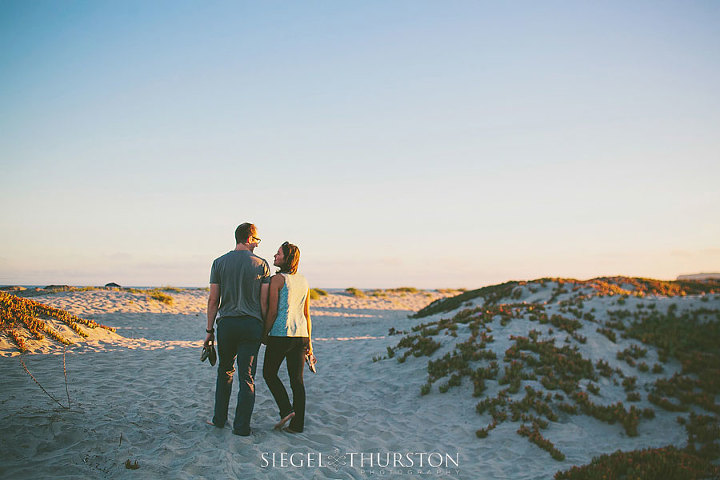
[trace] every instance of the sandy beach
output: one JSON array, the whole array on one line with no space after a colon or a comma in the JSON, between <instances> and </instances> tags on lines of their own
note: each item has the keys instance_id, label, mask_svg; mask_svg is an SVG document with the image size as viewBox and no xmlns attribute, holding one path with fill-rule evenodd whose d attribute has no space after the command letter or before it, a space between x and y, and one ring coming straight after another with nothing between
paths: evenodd
<instances>
[{"instance_id":1,"label":"sandy beach","mask_svg":"<svg viewBox=\"0 0 720 480\"><path fill-rule=\"evenodd\" d=\"M459 293L428 291L356 297L337 290L312 302L314 344L319 373L304 372L308 399L305 433L294 435L273 430L278 411L261 376L264 347L260 351L252 435L246 438L232 435L230 428L217 429L205 424L212 414L216 372L207 362L200 362L207 291L200 289L169 292L172 305L149 299L146 295L118 290L95 290L35 295L32 299L117 329L115 333L93 328L85 341L77 336L66 350L54 342L27 341L30 352L21 356L6 334L0 337L0 367L3 379L0 395L0 478L331 478L540 479L588 462L595 456L621 450L687 444L687 434L675 419L681 414L656 408L645 399L645 391L657 375L635 371L615 355L636 341L619 338L615 344L596 331L596 325L586 321L576 333L587 338L583 344L567 338L567 333L542 324L542 335L555 338L558 346L573 341L592 362L605 358L611 367L636 376L643 396L638 408L654 407L655 418L639 422L638 436L628 436L621 425L605 423L586 415L562 416L542 432L566 457L561 462L517 434L518 423L502 422L484 439L475 432L488 424L489 416L477 414L472 384L466 380L442 394L438 381L425 396L419 392L428 379L428 357L411 355L401 362L387 354L404 335L390 335L388 330L411 332L413 327L451 317L461 310L483 306L484 296L462 303L456 309L419 318L409 317L434 300ZM680 311L701 307L720 310L720 295L702 295L629 297L623 307L633 311L641 303L663 311L674 303ZM495 338L492 347L501 363L503 354L512 344L512 336L525 335L538 324L522 317L505 324L499 316L487 324ZM553 283L524 285L511 301L560 309L572 291L554 297ZM441 332L434 337L441 345L429 358L439 359L472 334L467 326L459 324L454 336ZM603 391L597 402L607 404L625 400L623 388L602 377L597 383ZM618 296L586 299L583 308L599 317L615 306ZM665 363L665 376L681 371L681 364L671 359ZM35 378L62 406L45 395L23 368L21 359ZM646 361L651 365L658 362L658 353L649 347ZM502 386L489 380L487 396L492 397ZM63 360L67 371L67 392L63 371ZM287 382L283 366L280 376ZM236 380L231 405L237 392Z\"/></svg>"}]
</instances>

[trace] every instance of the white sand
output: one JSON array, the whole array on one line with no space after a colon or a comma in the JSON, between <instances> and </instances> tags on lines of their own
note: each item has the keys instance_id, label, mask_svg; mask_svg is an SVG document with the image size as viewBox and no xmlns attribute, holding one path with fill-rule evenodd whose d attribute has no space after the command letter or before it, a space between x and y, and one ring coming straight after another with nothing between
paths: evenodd
<instances>
[{"instance_id":1,"label":"white sand","mask_svg":"<svg viewBox=\"0 0 720 480\"><path fill-rule=\"evenodd\" d=\"M558 470L589 462L593 456L622 449L684 444L686 434L674 421L675 415L656 409L657 419L640 422L640 436L628 439L620 425L608 425L582 415L563 419L542 433L567 455L565 462L554 461L548 454L515 433L518 425L510 422L499 425L486 440L477 439L474 432L488 423L488 417L476 415L472 387L465 384L441 395L435 386L430 394L420 397L420 388L427 380L427 358L410 358L402 365L392 358L374 362L402 337L387 335L390 327L403 330L450 314L414 320L407 316L436 298L420 294L357 298L335 293L312 303L314 348L318 359L318 374L305 373L307 403L305 433L294 435L272 430L279 413L261 375L264 347L261 347L257 379L257 396L250 438L234 436L229 428L217 429L204 423L212 416L216 370L199 360L205 325L206 291L170 292L175 299L173 307L145 300L143 295L112 291L58 293L33 299L117 328L117 335L102 331L66 350L70 408L65 410L48 398L26 374L6 337L0 339L2 386L0 393L0 478L8 478L350 478L497 478L520 479L550 478ZM66 406L62 347L31 345L39 353L23 355L26 365L41 384ZM459 458L459 466L428 467L427 456L419 469L420 456L414 455L414 466L390 468L370 467L367 455L381 453L381 460L394 453L435 453ZM600 335L588 330L579 332L589 337L583 355L600 355L606 348L624 349L629 342L607 345ZM509 346L508 334L528 332L525 326L512 322L504 333L496 322L494 350L500 352ZM302 467L281 463L283 453L290 454ZM127 470L124 464L126 460L138 461L139 470ZM447 338L447 345L432 357L444 354L457 339ZM237 381L231 399L231 422L237 389ZM361 466L360 453L365 453L365 466ZM280 375L289 386L283 367ZM317 466L318 452L324 465Z\"/></svg>"}]
</instances>

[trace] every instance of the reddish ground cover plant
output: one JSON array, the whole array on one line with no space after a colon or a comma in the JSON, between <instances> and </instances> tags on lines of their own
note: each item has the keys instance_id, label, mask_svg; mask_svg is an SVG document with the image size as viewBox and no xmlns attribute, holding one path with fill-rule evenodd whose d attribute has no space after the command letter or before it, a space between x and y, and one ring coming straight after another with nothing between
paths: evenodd
<instances>
[{"instance_id":1,"label":"reddish ground cover plant","mask_svg":"<svg viewBox=\"0 0 720 480\"><path fill-rule=\"evenodd\" d=\"M670 446L656 449L646 449L628 452L618 451L610 455L604 455L593 458L590 464L579 467L575 466L568 470L557 472L554 477L557 480L606 480L611 479L644 480L688 480L714 478L720 477L720 467L712 464L707 460Z\"/></svg>"},{"instance_id":2,"label":"reddish ground cover plant","mask_svg":"<svg viewBox=\"0 0 720 480\"><path fill-rule=\"evenodd\" d=\"M44 340L45 334L65 346L73 343L58 331L44 321L51 318L61 321L79 335L87 338L87 333L82 329L81 325L88 328L103 328L113 332L115 329L97 323L91 320L81 318L62 310L25 298L18 297L0 291L0 331L6 332L16 345L20 352L28 351L25 338L28 334L37 340Z\"/></svg>"},{"instance_id":3,"label":"reddish ground cover plant","mask_svg":"<svg viewBox=\"0 0 720 480\"><path fill-rule=\"evenodd\" d=\"M491 422L476 431L477 438L485 438L502 422L520 422L519 433L559 460L565 457L540 432L563 416L584 414L608 423L621 425L628 436L636 436L641 422L656 417L653 408L625 407L622 402L608 403L598 383L601 376L623 389L629 402L642 402L642 391L650 402L670 411L688 412L697 406L713 414L720 413L720 406L715 402L720 388L720 311L688 303L680 310L676 301L658 303L658 297L720 292L720 281L698 282L666 282L639 278L609 277L584 281L550 278L527 282L511 282L466 292L458 296L435 301L413 316L418 317L458 310L453 317L419 325L395 347L388 347L388 356L393 357L398 350L408 349L397 357L403 362L409 355L430 357L447 342L447 336L458 337L460 331L471 334L465 341L450 341L451 351L428 361L428 380L421 390L422 395L430 394L434 383L444 379L437 390L444 393L470 379L474 396L483 398L489 385L501 388L495 396L485 396L476 406L477 414L491 416ZM696 415L691 412L690 418L678 417L688 432L688 447L682 451L661 449L625 453L612 458L614 463L650 459L673 475L677 466L680 473L688 473L686 460L694 458L706 462L720 457L720 423L717 415ZM586 344L587 338L578 332L598 331L615 343L631 338L643 343L628 345L625 349L593 363L582 355L578 347ZM526 336L511 335L512 344L503 354L492 350L492 328L504 328L520 317L544 327L530 330ZM648 346L652 346L661 363L653 364L654 383L624 374L620 367L613 369L606 360L617 359L645 374L650 374L650 366L643 359L648 358ZM661 375L665 370L661 364L672 358L681 362L683 371L666 379ZM610 475L605 478L655 478L653 465L635 474ZM611 297L603 305L621 305L625 308L596 310L599 297ZM555 332L568 332L563 342ZM638 298L647 297L647 302L638 302ZM519 397L524 387L525 397Z\"/></svg>"}]
</instances>

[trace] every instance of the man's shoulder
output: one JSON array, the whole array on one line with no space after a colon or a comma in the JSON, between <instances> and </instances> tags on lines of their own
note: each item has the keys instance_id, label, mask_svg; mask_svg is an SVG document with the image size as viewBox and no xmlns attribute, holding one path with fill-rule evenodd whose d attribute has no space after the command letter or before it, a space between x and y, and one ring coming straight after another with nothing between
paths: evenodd
<instances>
[{"instance_id":1,"label":"man's shoulder","mask_svg":"<svg viewBox=\"0 0 720 480\"><path fill-rule=\"evenodd\" d=\"M230 251L216 258L213 263L217 263L226 261L226 259L230 257L233 253L233 251Z\"/></svg>"},{"instance_id":2,"label":"man's shoulder","mask_svg":"<svg viewBox=\"0 0 720 480\"><path fill-rule=\"evenodd\" d=\"M251 252L246 250L232 250L214 260L213 264L213 268L229 268L233 269L240 268L247 268L249 267L255 269L260 268L269 272L269 265L267 261Z\"/></svg>"},{"instance_id":3,"label":"man's shoulder","mask_svg":"<svg viewBox=\"0 0 720 480\"><path fill-rule=\"evenodd\" d=\"M251 252L247 252L249 253L249 257L255 262L262 264L268 265L268 262L263 258Z\"/></svg>"},{"instance_id":4,"label":"man's shoulder","mask_svg":"<svg viewBox=\"0 0 720 480\"><path fill-rule=\"evenodd\" d=\"M232 250L214 260L217 262L225 262L231 260L242 262L248 262L255 265L259 265L263 264L268 265L267 261L261 257L247 250Z\"/></svg>"}]
</instances>

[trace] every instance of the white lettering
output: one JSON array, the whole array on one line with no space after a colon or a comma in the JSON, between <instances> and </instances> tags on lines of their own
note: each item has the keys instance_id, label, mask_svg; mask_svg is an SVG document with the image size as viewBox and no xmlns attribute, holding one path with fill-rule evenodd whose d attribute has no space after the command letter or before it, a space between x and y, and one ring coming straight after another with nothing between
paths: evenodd
<instances>
[{"instance_id":1,"label":"white lettering","mask_svg":"<svg viewBox=\"0 0 720 480\"><path fill-rule=\"evenodd\" d=\"M443 459L441 454L434 452L435 453L430 453L428 457L428 465L431 467L435 468L440 467L443 463ZM435 454L439 457L439 463L437 464L433 464L431 460Z\"/></svg>"},{"instance_id":2,"label":"white lettering","mask_svg":"<svg viewBox=\"0 0 720 480\"><path fill-rule=\"evenodd\" d=\"M295 456L298 455L303 455L300 453L294 453L290 455L290 465L294 467L303 467L304 465L304 461L301 459L299 463L300 464L296 464L294 460Z\"/></svg>"},{"instance_id":3,"label":"white lettering","mask_svg":"<svg viewBox=\"0 0 720 480\"><path fill-rule=\"evenodd\" d=\"M370 474L391 475L397 472L404 474L440 474L440 470L435 471L435 469L443 468L447 469L445 473L451 474L450 467L455 467L459 467L459 452L449 453L429 452L346 452L341 456L350 458L349 466L359 468L366 469ZM303 467L314 468L328 467L321 452L276 452L261 452L261 468L275 467L286 468L290 467L299 468ZM407 471L397 470L401 468L411 468L415 470ZM455 468L454 471L459 472L460 470Z\"/></svg>"},{"instance_id":4,"label":"white lettering","mask_svg":"<svg viewBox=\"0 0 720 480\"><path fill-rule=\"evenodd\" d=\"M369 466L373 468L373 461L372 454L367 454L361 451L360 455L361 461L360 459L361 464L361 468L365 466L365 460L369 458Z\"/></svg>"}]
</instances>

